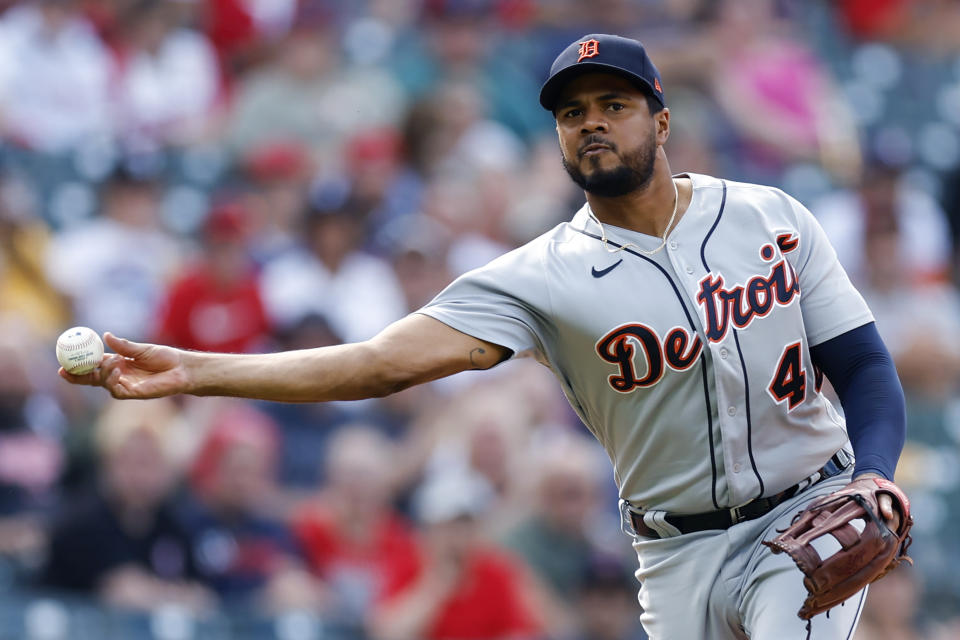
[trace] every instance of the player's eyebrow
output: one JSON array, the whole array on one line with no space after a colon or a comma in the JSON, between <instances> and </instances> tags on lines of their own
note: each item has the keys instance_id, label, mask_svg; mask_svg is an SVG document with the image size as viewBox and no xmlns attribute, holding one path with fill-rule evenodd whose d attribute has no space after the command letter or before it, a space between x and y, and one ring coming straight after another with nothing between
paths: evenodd
<instances>
[{"instance_id":1,"label":"player's eyebrow","mask_svg":"<svg viewBox=\"0 0 960 640\"><path fill-rule=\"evenodd\" d=\"M631 98L626 94L615 91L611 91L596 97L596 100L603 102L613 100L628 100ZM556 112L567 108L581 105L583 101L576 98L571 98L557 105Z\"/></svg>"},{"instance_id":2,"label":"player's eyebrow","mask_svg":"<svg viewBox=\"0 0 960 640\"><path fill-rule=\"evenodd\" d=\"M580 105L582 101L574 98L570 99L565 101L556 106L558 107L554 110L558 112L567 108Z\"/></svg>"}]
</instances>

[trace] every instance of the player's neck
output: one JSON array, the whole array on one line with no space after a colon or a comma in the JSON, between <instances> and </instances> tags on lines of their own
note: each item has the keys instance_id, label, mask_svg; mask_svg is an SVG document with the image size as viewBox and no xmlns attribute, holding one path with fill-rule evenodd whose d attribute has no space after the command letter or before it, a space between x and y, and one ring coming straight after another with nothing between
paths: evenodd
<instances>
[{"instance_id":1,"label":"player's neck","mask_svg":"<svg viewBox=\"0 0 960 640\"><path fill-rule=\"evenodd\" d=\"M643 189L615 198L603 197L588 193L586 194L589 205L595 216L603 223L658 237L662 237L672 217L676 194L678 198L677 213L673 222L675 227L690 201L692 190L685 180L679 180L676 192L669 168L665 163L658 163L651 182Z\"/></svg>"}]
</instances>

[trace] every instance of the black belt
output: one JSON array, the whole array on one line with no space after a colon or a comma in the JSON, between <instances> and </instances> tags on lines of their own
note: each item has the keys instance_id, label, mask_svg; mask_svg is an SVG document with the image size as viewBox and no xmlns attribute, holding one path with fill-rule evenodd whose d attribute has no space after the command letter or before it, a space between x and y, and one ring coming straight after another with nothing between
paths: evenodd
<instances>
[{"instance_id":1,"label":"black belt","mask_svg":"<svg viewBox=\"0 0 960 640\"><path fill-rule=\"evenodd\" d=\"M684 534L704 530L726 529L735 524L761 517L786 500L794 496L801 489L802 481L773 496L755 499L738 507L688 515L665 515L664 520ZM837 475L849 466L852 457L841 449L817 472L821 475L813 484L830 477ZM652 538L662 538L660 534L645 523L642 514L631 509L629 513L632 526L637 535Z\"/></svg>"}]
</instances>

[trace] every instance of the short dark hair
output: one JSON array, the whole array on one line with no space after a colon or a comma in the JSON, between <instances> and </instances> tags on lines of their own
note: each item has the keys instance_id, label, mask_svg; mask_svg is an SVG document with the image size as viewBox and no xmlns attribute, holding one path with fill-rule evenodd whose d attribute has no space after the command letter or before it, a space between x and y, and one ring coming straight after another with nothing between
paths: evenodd
<instances>
[{"instance_id":1,"label":"short dark hair","mask_svg":"<svg viewBox=\"0 0 960 640\"><path fill-rule=\"evenodd\" d=\"M650 115L653 115L659 112L665 108L663 104L653 94L648 91L644 91L643 93L647 104Z\"/></svg>"}]
</instances>

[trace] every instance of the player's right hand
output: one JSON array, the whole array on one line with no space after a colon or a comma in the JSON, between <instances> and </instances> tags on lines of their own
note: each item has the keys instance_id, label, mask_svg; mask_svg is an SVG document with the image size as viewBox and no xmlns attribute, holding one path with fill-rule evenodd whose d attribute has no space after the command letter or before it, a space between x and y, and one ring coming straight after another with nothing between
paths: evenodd
<instances>
[{"instance_id":1,"label":"player's right hand","mask_svg":"<svg viewBox=\"0 0 960 640\"><path fill-rule=\"evenodd\" d=\"M106 353L98 368L86 375L73 375L60 368L59 375L70 383L105 387L116 399L141 399L162 397L185 392L188 388L189 379L180 350L166 346L133 342L106 332L103 340L115 353Z\"/></svg>"}]
</instances>

